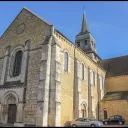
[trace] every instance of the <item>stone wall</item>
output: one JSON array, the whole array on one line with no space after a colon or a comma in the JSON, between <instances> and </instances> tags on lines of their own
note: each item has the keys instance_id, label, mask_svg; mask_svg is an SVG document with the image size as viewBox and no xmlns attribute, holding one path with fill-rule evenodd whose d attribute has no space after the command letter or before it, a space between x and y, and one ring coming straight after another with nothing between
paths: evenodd
<instances>
[{"instance_id":1,"label":"stone wall","mask_svg":"<svg viewBox=\"0 0 128 128\"><path fill-rule=\"evenodd\" d=\"M4 57L4 56L6 52L6 47L10 46L10 54L16 47L21 46L25 47L25 42L28 40L30 40L31 44L30 43L30 48L28 51L28 62L26 72L26 76L24 76L28 79L23 83L23 86L24 90L20 89L19 88L19 92L15 92L20 94L19 98L20 97L24 97L25 102L23 103L26 103L24 107L23 108L24 110L23 115L23 119L24 123L27 123L36 124L36 118L37 104L37 100L38 88L40 77L40 68L42 53L42 43L45 39L46 37L50 35L51 31L51 25L47 23L37 16L28 10L24 8L18 15L5 32L2 36L0 40L0 57ZM0 59L0 79L1 77L1 68L3 63ZM11 88L6 90L14 90L14 88L10 87ZM12 86L13 86L12 82L11 85ZM15 85L18 86L20 85ZM1 91L1 87L0 89Z\"/></svg>"},{"instance_id":2,"label":"stone wall","mask_svg":"<svg viewBox=\"0 0 128 128\"><path fill-rule=\"evenodd\" d=\"M104 119L103 109L104 111L104 109L108 111L107 112L108 117L112 116L113 115L120 115L124 117L127 122L128 122L128 111L127 107L128 109L128 104L127 100L116 100L114 101L102 101L102 119Z\"/></svg>"},{"instance_id":3,"label":"stone wall","mask_svg":"<svg viewBox=\"0 0 128 128\"><path fill-rule=\"evenodd\" d=\"M121 91L125 91L128 90L128 85L127 87L128 83L128 76L126 75L122 76L119 76L106 78L106 84L107 88L106 86L107 92Z\"/></svg>"},{"instance_id":4,"label":"stone wall","mask_svg":"<svg viewBox=\"0 0 128 128\"><path fill-rule=\"evenodd\" d=\"M66 121L70 121L75 118L83 116L82 115L82 113L81 109L82 103L84 103L86 107L86 116L88 116L90 112L90 116L92 119L92 110L89 111L90 106L92 109L92 99L90 95L92 89L88 90L89 88L87 87L91 86L89 83L89 68L95 71L95 86L93 87L94 103L94 108L93 117L94 115L97 120L98 118L97 112L98 110L98 77L97 79L98 74L103 75L101 76L105 77L105 71L93 61L84 53L80 49L75 47L72 43L69 42L58 34L56 34L56 36L58 40L58 42L61 48L61 61L60 59L61 65L61 70L60 74L61 82L61 125L63 126ZM69 58L69 71L67 72L64 71L64 52L68 52ZM85 70L85 77L86 78L82 79L81 74L82 74L81 65L84 64ZM90 102L90 105L87 104ZM73 107L68 107L68 106L72 106ZM67 114L68 112L68 116Z\"/></svg>"},{"instance_id":5,"label":"stone wall","mask_svg":"<svg viewBox=\"0 0 128 128\"><path fill-rule=\"evenodd\" d=\"M105 77L105 71L97 64L93 61L81 50L73 45L71 42L61 35L54 33L52 26L41 19L26 9L23 9L21 12L12 23L7 30L2 36L0 40L0 57L4 57L6 52L6 48L9 46L11 52L18 46L25 47L25 42L30 39L30 49L26 49L28 57L27 62L26 75L26 79L23 83L23 89L19 89L16 93L20 93L19 97L23 97L24 105L19 104L18 110L20 114L23 106L23 119L24 123L29 124L33 124L37 126L64 126L65 122L73 120L73 118L82 116L81 107L82 103L85 103L88 117L88 106L89 108L88 102L92 100L89 94L88 96L88 86L90 86L88 82L88 68L93 69L97 74L101 74ZM67 51L69 56L69 63L68 72L64 72L64 52ZM94 88L94 115L96 115L96 108L98 100L97 87L97 82ZM81 66L79 66L83 63L85 67L85 77L82 81L81 75L82 71L81 70ZM3 62L0 60L0 71L1 71ZM76 60L81 64L76 68L77 65ZM11 86L8 90L15 90ZM0 73L1 78L1 72Z\"/></svg>"}]
</instances>

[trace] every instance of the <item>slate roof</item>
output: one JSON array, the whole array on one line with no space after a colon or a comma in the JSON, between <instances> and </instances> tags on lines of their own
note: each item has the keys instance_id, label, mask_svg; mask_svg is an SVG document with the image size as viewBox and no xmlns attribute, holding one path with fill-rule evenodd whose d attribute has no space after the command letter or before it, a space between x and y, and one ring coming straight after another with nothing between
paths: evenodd
<instances>
[{"instance_id":1,"label":"slate roof","mask_svg":"<svg viewBox=\"0 0 128 128\"><path fill-rule=\"evenodd\" d=\"M124 75L128 75L128 55L124 56L113 58L108 59L104 60L102 60L98 61L98 64L102 65L100 66L102 67L107 71L106 76L107 77L119 76Z\"/></svg>"},{"instance_id":2,"label":"slate roof","mask_svg":"<svg viewBox=\"0 0 128 128\"><path fill-rule=\"evenodd\" d=\"M102 101L106 101L119 100L128 100L128 91L119 91L117 92L107 92L104 96L102 100Z\"/></svg>"}]
</instances>

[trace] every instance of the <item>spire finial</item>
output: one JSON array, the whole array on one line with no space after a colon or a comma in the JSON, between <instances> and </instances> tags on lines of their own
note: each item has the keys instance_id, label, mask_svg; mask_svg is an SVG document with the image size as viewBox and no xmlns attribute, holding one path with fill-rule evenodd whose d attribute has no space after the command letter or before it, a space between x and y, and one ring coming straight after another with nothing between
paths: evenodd
<instances>
[{"instance_id":1,"label":"spire finial","mask_svg":"<svg viewBox=\"0 0 128 128\"><path fill-rule=\"evenodd\" d=\"M89 30L86 18L85 10L85 6L83 6L83 16L82 27L81 31L82 33L87 32L89 32Z\"/></svg>"}]
</instances>

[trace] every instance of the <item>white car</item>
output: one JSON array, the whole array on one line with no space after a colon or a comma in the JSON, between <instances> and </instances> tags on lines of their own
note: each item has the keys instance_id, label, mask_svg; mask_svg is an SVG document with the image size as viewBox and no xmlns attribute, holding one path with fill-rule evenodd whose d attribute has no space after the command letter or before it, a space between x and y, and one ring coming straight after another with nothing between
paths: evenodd
<instances>
[{"instance_id":1,"label":"white car","mask_svg":"<svg viewBox=\"0 0 128 128\"><path fill-rule=\"evenodd\" d=\"M95 121L91 120L88 118L78 118L74 119L71 123L71 127L102 127L103 125L103 123L99 121Z\"/></svg>"}]
</instances>

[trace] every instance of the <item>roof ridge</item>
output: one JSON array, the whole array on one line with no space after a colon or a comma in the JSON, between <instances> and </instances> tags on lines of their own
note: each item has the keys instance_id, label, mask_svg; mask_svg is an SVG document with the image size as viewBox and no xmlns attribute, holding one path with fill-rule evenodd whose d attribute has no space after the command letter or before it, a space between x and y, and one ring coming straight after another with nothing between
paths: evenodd
<instances>
[{"instance_id":1,"label":"roof ridge","mask_svg":"<svg viewBox=\"0 0 128 128\"><path fill-rule=\"evenodd\" d=\"M106 92L107 93L115 93L124 92L128 92L128 90L123 90L125 91L118 91Z\"/></svg>"},{"instance_id":2,"label":"roof ridge","mask_svg":"<svg viewBox=\"0 0 128 128\"><path fill-rule=\"evenodd\" d=\"M128 56L128 55L122 55L124 56L120 56L111 58L103 59L102 61L113 59L115 59Z\"/></svg>"}]
</instances>

